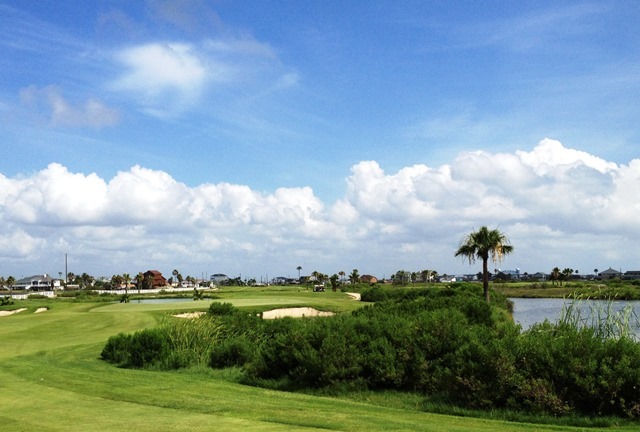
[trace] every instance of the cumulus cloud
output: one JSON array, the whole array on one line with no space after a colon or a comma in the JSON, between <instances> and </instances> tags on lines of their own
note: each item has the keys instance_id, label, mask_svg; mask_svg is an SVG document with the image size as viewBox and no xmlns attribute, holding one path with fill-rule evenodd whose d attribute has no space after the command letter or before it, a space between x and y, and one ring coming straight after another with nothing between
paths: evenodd
<instances>
[{"instance_id":1,"label":"cumulus cloud","mask_svg":"<svg viewBox=\"0 0 640 432\"><path fill-rule=\"evenodd\" d=\"M257 192L248 186L227 183L205 184L191 187L177 181L165 172L135 166L106 181L95 174L72 173L57 162L30 176L11 178L0 176L0 219L4 227L0 234L3 255L38 257L46 250L62 253L71 249L105 273L123 272L114 267L134 266L174 268L178 263L220 271L227 267L248 273L262 269L278 272L302 264L327 273L357 267L369 273L389 274L401 268L433 268L450 273L466 268L452 257L460 236L481 225L498 226L509 234L516 248L515 266L531 271L545 271L555 266L578 268L632 267L639 258L632 240L640 215L640 159L618 165L546 138L531 150L511 153L466 152L441 167L415 165L387 174L377 161L365 161L355 164L346 180L345 195L333 203L324 203L310 187L279 188L270 193Z\"/></svg>"},{"instance_id":2,"label":"cumulus cloud","mask_svg":"<svg viewBox=\"0 0 640 432\"><path fill-rule=\"evenodd\" d=\"M66 126L100 128L117 124L120 120L120 113L115 109L109 107L98 99L90 98L81 103L74 106L63 96L61 91L56 86L48 86L43 88L39 88L35 86L30 86L20 90L19 94L21 102L24 106L34 110L37 115L41 115L48 119L51 124L55 126Z\"/></svg>"},{"instance_id":3,"label":"cumulus cloud","mask_svg":"<svg viewBox=\"0 0 640 432\"><path fill-rule=\"evenodd\" d=\"M133 94L139 98L142 105L151 112L164 103L183 105L191 103L197 98L207 78L206 70L202 60L192 45L178 43L153 43L127 48L117 54L117 58L127 70L115 83L115 88Z\"/></svg>"},{"instance_id":4,"label":"cumulus cloud","mask_svg":"<svg viewBox=\"0 0 640 432\"><path fill-rule=\"evenodd\" d=\"M237 91L239 97L262 94L291 87L297 85L299 78L297 74L282 65L276 53L270 45L259 41L247 34L235 36L229 35L217 38L206 38L199 42L186 43L180 42L154 42L122 48L114 54L116 61L123 69L119 77L113 81L112 87L135 99L143 111L150 115L163 117L179 115L197 105L204 100L211 102L205 95L212 94L213 100L222 103L222 99Z\"/></svg>"}]
</instances>

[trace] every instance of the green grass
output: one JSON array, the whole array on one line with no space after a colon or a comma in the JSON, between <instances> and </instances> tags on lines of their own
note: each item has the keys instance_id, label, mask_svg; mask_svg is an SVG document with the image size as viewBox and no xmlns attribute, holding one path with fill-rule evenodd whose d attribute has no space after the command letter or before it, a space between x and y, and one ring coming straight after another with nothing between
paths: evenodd
<instances>
[{"instance_id":1,"label":"green grass","mask_svg":"<svg viewBox=\"0 0 640 432\"><path fill-rule=\"evenodd\" d=\"M27 311L0 319L0 430L23 431L81 431L134 430L138 432L171 430L178 431L242 430L247 431L371 430L398 431L573 431L581 429L556 426L547 426L425 413L409 406L419 400L413 397L405 403L385 404L384 396L373 394L358 400L281 392L245 386L234 382L238 371L201 369L166 372L120 369L100 360L99 355L108 337L121 332L130 332L158 324L165 315L174 311L206 309L210 301L157 304L114 304L35 300L17 303L13 308L28 307ZM361 306L340 293L308 293L291 291L255 291L220 293L225 299L239 306L260 308L273 305L304 305L339 311ZM48 306L49 311L39 314L32 313L39 306ZM635 430L629 427L614 429L620 431Z\"/></svg>"}]
</instances>

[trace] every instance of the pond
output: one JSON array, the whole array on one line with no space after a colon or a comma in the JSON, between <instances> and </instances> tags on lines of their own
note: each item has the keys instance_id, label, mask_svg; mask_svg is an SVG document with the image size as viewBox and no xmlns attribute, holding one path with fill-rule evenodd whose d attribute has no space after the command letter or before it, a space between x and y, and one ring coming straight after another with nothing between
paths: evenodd
<instances>
[{"instance_id":1,"label":"pond","mask_svg":"<svg viewBox=\"0 0 640 432\"><path fill-rule=\"evenodd\" d=\"M513 317L515 322L521 325L523 330L530 328L533 324L540 323L546 319L552 322L556 322L560 317L563 307L570 305L574 300L551 298L510 298L514 305ZM626 306L632 308L630 319L633 333L640 338L640 301L630 301L618 300L614 301L600 300L582 300L575 303L580 310L582 317L589 317L590 311L605 313L609 310L613 312L622 312Z\"/></svg>"}]
</instances>

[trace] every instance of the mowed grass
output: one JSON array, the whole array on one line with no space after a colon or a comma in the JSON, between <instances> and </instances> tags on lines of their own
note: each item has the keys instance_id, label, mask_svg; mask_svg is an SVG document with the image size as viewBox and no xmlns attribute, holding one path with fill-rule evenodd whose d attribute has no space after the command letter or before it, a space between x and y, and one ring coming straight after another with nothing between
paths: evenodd
<instances>
[{"instance_id":1,"label":"mowed grass","mask_svg":"<svg viewBox=\"0 0 640 432\"><path fill-rule=\"evenodd\" d=\"M174 311L206 309L211 301L155 304L115 304L56 302L45 303L50 310L36 315L30 302L22 302L15 307L27 306L30 310L0 319L0 431L103 431L107 430L164 431L305 431L309 430L376 431L537 431L580 430L575 428L521 424L424 413L416 410L386 407L370 403L268 390L236 384L233 378L237 371L195 370L160 372L120 369L100 360L99 355L108 337L121 332L130 332L154 325ZM254 292L232 293L226 301L248 307L303 305L339 311L361 306L341 293L309 293L293 291L261 293Z\"/></svg>"}]
</instances>

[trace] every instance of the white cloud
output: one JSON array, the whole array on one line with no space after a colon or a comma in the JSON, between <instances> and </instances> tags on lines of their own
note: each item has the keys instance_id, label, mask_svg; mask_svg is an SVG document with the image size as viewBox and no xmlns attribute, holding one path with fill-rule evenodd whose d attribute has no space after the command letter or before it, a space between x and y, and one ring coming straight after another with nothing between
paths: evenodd
<instances>
[{"instance_id":1,"label":"white cloud","mask_svg":"<svg viewBox=\"0 0 640 432\"><path fill-rule=\"evenodd\" d=\"M139 98L140 102L147 110L155 112L165 103L181 106L192 103L198 98L207 78L207 71L200 56L192 45L179 43L152 43L128 48L118 53L116 57L125 67L126 71L114 84L116 89L131 93ZM170 111L172 107L167 107L162 111Z\"/></svg>"},{"instance_id":2,"label":"white cloud","mask_svg":"<svg viewBox=\"0 0 640 432\"><path fill-rule=\"evenodd\" d=\"M351 168L344 197L332 204L322 202L310 187L279 188L271 193L258 192L247 186L225 183L188 186L173 179L168 173L135 166L106 181L95 174L72 173L57 163L29 176L16 178L0 177L0 220L5 228L0 234L2 253L36 266L44 252L61 254L72 250L76 258L106 274L160 267L167 271L179 265L227 272L278 272L301 265L326 272L357 267L369 273L389 274L399 268L435 268L445 272L475 271L452 257L461 235L482 225L498 226L508 234L516 247L512 265L528 271L547 270L555 266L579 268L637 267L639 255L632 239L640 216L640 159L617 165L550 140L542 140L534 149L510 154L475 151L460 154L452 163L433 168L419 164L387 174L376 161L362 161Z\"/></svg>"},{"instance_id":3,"label":"white cloud","mask_svg":"<svg viewBox=\"0 0 640 432\"><path fill-rule=\"evenodd\" d=\"M109 107L98 99L90 98L75 106L62 96L62 92L56 86L48 86L41 89L35 86L31 86L20 89L19 93L22 104L31 109L35 110L36 115L41 115L48 119L53 126L65 126L101 128L107 126L112 126L118 124L120 120L120 113L115 109Z\"/></svg>"},{"instance_id":4,"label":"white cloud","mask_svg":"<svg viewBox=\"0 0 640 432\"><path fill-rule=\"evenodd\" d=\"M123 48L115 53L115 59L124 69L121 74L112 84L113 88L133 98L147 114L160 117L180 115L201 103L212 103L228 110L231 101L248 99L297 85L299 78L298 74L285 68L281 63L272 47L247 35L240 35L189 43L177 42L155 42Z\"/></svg>"}]
</instances>

